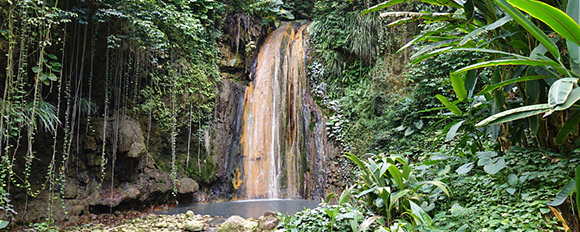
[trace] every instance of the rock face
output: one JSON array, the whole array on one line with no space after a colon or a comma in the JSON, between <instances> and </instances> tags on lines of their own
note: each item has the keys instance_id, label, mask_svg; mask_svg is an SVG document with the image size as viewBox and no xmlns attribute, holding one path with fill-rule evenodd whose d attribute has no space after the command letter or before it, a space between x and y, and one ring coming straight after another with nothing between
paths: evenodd
<instances>
[{"instance_id":1,"label":"rock face","mask_svg":"<svg viewBox=\"0 0 580 232\"><path fill-rule=\"evenodd\" d=\"M147 150L141 123L124 115L116 114L104 122L104 118L93 118L91 126L93 131L82 138L82 142L70 157L68 171L64 185L56 185L52 188L55 194L51 196L48 191L44 191L35 198L26 199L26 193L14 192L14 209L19 212L18 219L25 223L45 220L47 212L48 204L52 204L52 218L59 222L76 222L82 214L108 212L110 208L114 210L135 209L142 209L144 205L153 205L165 203L170 199L173 186L173 182L168 172L161 169ZM178 192L182 194L191 194L199 191L199 184L193 179L186 177L178 178L179 185ZM101 175L102 160L106 161L104 176ZM62 199L51 200L52 197L56 196L62 191ZM104 160L102 155L103 141L105 145ZM104 132L106 137L105 142L102 138ZM112 159L115 152L117 159ZM111 177L114 178L111 186ZM114 166L113 173L110 169ZM114 165L110 163L115 160Z\"/></svg>"},{"instance_id":2,"label":"rock face","mask_svg":"<svg viewBox=\"0 0 580 232\"><path fill-rule=\"evenodd\" d=\"M124 115L116 115L109 118L105 126L102 118L96 118L94 122L95 134L97 136L90 136L85 138L85 148L92 150L98 150L97 142L102 143L102 139L103 131L106 125L106 133L107 143L112 144L116 144L115 146L118 152L126 154L127 157L136 158L146 153L145 139L139 122L136 121ZM95 161L90 163L96 163Z\"/></svg>"},{"instance_id":3,"label":"rock face","mask_svg":"<svg viewBox=\"0 0 580 232\"><path fill-rule=\"evenodd\" d=\"M241 162L241 152L240 139L242 127L243 107L243 97L245 94L245 85L241 84L229 79L223 79L220 84L218 94L216 98L216 102L214 114L214 123L211 129L211 151L213 164L217 164L216 171L216 178L223 183L221 192L230 192L229 183L232 183L233 175L235 172L234 168L236 164Z\"/></svg>"}]
</instances>

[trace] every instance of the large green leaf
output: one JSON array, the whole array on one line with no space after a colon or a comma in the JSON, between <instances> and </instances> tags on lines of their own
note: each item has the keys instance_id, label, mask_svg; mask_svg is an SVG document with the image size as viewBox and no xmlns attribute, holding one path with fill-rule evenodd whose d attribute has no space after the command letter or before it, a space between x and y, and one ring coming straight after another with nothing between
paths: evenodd
<instances>
[{"instance_id":1,"label":"large green leaf","mask_svg":"<svg viewBox=\"0 0 580 232\"><path fill-rule=\"evenodd\" d=\"M390 196L389 205L389 210L392 210L397 203L398 203L400 198L410 193L412 191L409 189L405 189L400 191L395 194L391 194Z\"/></svg>"},{"instance_id":2,"label":"large green leaf","mask_svg":"<svg viewBox=\"0 0 580 232\"><path fill-rule=\"evenodd\" d=\"M502 87L515 83L527 81L538 80L548 78L554 78L551 76L524 76L526 77L522 77L506 80L499 83L485 86L483 90L482 90L476 95L482 95L489 92Z\"/></svg>"},{"instance_id":3,"label":"large green leaf","mask_svg":"<svg viewBox=\"0 0 580 232\"><path fill-rule=\"evenodd\" d=\"M447 99L446 97L439 94L437 94L436 97L441 103L445 105L447 109L448 109L454 114L460 116L463 114L461 110L454 104Z\"/></svg>"},{"instance_id":4,"label":"large green leaf","mask_svg":"<svg viewBox=\"0 0 580 232\"><path fill-rule=\"evenodd\" d=\"M467 163L461 166L457 169L456 170L455 172L460 175L468 173L474 166L474 163L472 162L468 162L470 163Z\"/></svg>"},{"instance_id":5,"label":"large green leaf","mask_svg":"<svg viewBox=\"0 0 580 232\"><path fill-rule=\"evenodd\" d=\"M486 53L503 55L518 58L524 60L534 60L532 58L516 54L503 51L490 49L474 48L455 48L452 46L448 46L450 47L446 47L434 50L424 55L414 58L412 61L413 64L416 64L422 61L435 56L441 54L449 52L465 51L472 52L479 52Z\"/></svg>"},{"instance_id":6,"label":"large green leaf","mask_svg":"<svg viewBox=\"0 0 580 232\"><path fill-rule=\"evenodd\" d=\"M465 80L463 76L457 75L455 75L450 77L453 89L456 94L456 95L460 101L462 101L466 99L468 94L467 95L467 91L465 87Z\"/></svg>"},{"instance_id":7,"label":"large green leaf","mask_svg":"<svg viewBox=\"0 0 580 232\"><path fill-rule=\"evenodd\" d=\"M552 107L563 104L567 99L575 84L577 84L578 80L577 78L563 78L554 82L551 86L549 90L548 101L549 106Z\"/></svg>"},{"instance_id":8,"label":"large green leaf","mask_svg":"<svg viewBox=\"0 0 580 232\"><path fill-rule=\"evenodd\" d=\"M547 205L554 206L554 207L557 206L561 205L572 192L574 190L575 186L575 181L573 180L571 180L559 191L554 199L550 202L546 203Z\"/></svg>"},{"instance_id":9,"label":"large green leaf","mask_svg":"<svg viewBox=\"0 0 580 232\"><path fill-rule=\"evenodd\" d=\"M542 2L534 0L507 0L510 4L527 13L545 23L549 26L555 31L567 39L579 45L580 45L580 25L564 12L559 9Z\"/></svg>"},{"instance_id":10,"label":"large green leaf","mask_svg":"<svg viewBox=\"0 0 580 232\"><path fill-rule=\"evenodd\" d=\"M451 76L457 75L461 75L466 72L470 70L481 68L494 66L517 65L542 66L548 66L552 67L562 74L568 74L567 70L557 63L553 61L549 60L535 60L513 59L499 59L497 60L485 61L464 67L451 73Z\"/></svg>"},{"instance_id":11,"label":"large green leaf","mask_svg":"<svg viewBox=\"0 0 580 232\"><path fill-rule=\"evenodd\" d=\"M570 118L570 119L567 120L558 133L556 137L556 144L560 145L564 143L569 134L574 130L578 128L578 124L580 123L580 111L575 111Z\"/></svg>"},{"instance_id":12,"label":"large green leaf","mask_svg":"<svg viewBox=\"0 0 580 232\"><path fill-rule=\"evenodd\" d=\"M475 0L466 0L466 1L463 7L464 7L464 14L467 20L472 20L474 17L475 13L475 9L473 1Z\"/></svg>"},{"instance_id":13,"label":"large green leaf","mask_svg":"<svg viewBox=\"0 0 580 232\"><path fill-rule=\"evenodd\" d=\"M432 31L426 32L419 35L399 49L395 54L397 54L402 51L418 42L426 40L431 36L435 34L440 34L438 33L456 30L456 25L451 24L447 24L445 25L440 27Z\"/></svg>"},{"instance_id":14,"label":"large green leaf","mask_svg":"<svg viewBox=\"0 0 580 232\"><path fill-rule=\"evenodd\" d=\"M477 127L502 123L528 117L534 115L540 114L550 110L549 104L537 104L535 105L525 106L512 109L495 114L491 116L476 124Z\"/></svg>"},{"instance_id":15,"label":"large green leaf","mask_svg":"<svg viewBox=\"0 0 580 232\"><path fill-rule=\"evenodd\" d=\"M507 15L502 18L490 24L480 27L473 31L468 34L462 38L458 45L461 46L465 45L468 41L472 40L475 37L483 33L497 29L497 28L502 26L506 23L512 20L512 16Z\"/></svg>"},{"instance_id":16,"label":"large green leaf","mask_svg":"<svg viewBox=\"0 0 580 232\"><path fill-rule=\"evenodd\" d=\"M557 110L564 110L569 108L580 99L580 88L574 88L570 93L567 98L565 102L560 105L559 105L554 108L555 112Z\"/></svg>"},{"instance_id":17,"label":"large green leaf","mask_svg":"<svg viewBox=\"0 0 580 232\"><path fill-rule=\"evenodd\" d=\"M378 11L398 4L411 1L418 1L431 4L442 6L448 6L456 8L461 8L461 6L452 0L390 0L383 2L373 6L363 11L362 10L362 14L366 14Z\"/></svg>"},{"instance_id":18,"label":"large green leaf","mask_svg":"<svg viewBox=\"0 0 580 232\"><path fill-rule=\"evenodd\" d=\"M500 7L515 20L531 34L535 38L548 49L553 56L558 60L560 59L560 54L558 48L553 41L549 39L547 35L543 32L534 24L519 11L509 4L504 0L494 0L499 7Z\"/></svg>"},{"instance_id":19,"label":"large green leaf","mask_svg":"<svg viewBox=\"0 0 580 232\"><path fill-rule=\"evenodd\" d=\"M447 185L440 181L422 181L424 182L419 182L419 184L415 187L415 191L416 191L422 186L428 184L433 185L437 187L443 191L447 196L450 196L450 192L448 189Z\"/></svg>"},{"instance_id":20,"label":"large green leaf","mask_svg":"<svg viewBox=\"0 0 580 232\"><path fill-rule=\"evenodd\" d=\"M394 165L390 165L388 168L388 170L391 175L397 184L400 189L404 189L405 187L405 186L401 171Z\"/></svg>"},{"instance_id":21,"label":"large green leaf","mask_svg":"<svg viewBox=\"0 0 580 232\"><path fill-rule=\"evenodd\" d=\"M497 173L501 170L506 167L505 159L503 157L499 157L492 160L493 161L489 163L484 166L484 171L488 173L489 174L493 175Z\"/></svg>"},{"instance_id":22,"label":"large green leaf","mask_svg":"<svg viewBox=\"0 0 580 232\"><path fill-rule=\"evenodd\" d=\"M569 53L571 58L571 62L570 66L571 70L577 74L580 74L580 46L572 41L568 39L566 41ZM580 1L576 0L569 0L566 13L572 18L575 22L580 24Z\"/></svg>"},{"instance_id":23,"label":"large green leaf","mask_svg":"<svg viewBox=\"0 0 580 232\"><path fill-rule=\"evenodd\" d=\"M455 136L458 130L464 122L464 120L458 122L452 126L450 128L446 136L446 141L452 141Z\"/></svg>"}]
</instances>

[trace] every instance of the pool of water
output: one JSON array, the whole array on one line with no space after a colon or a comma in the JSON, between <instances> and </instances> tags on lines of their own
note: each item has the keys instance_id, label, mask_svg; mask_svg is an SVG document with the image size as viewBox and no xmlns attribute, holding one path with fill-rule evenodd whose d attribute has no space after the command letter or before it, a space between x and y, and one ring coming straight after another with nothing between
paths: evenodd
<instances>
[{"instance_id":1,"label":"pool of water","mask_svg":"<svg viewBox=\"0 0 580 232\"><path fill-rule=\"evenodd\" d=\"M173 208L163 212L159 212L159 214L178 214L185 213L189 210L193 211L195 214L208 215L226 218L234 215L238 215L244 218L254 218L256 219L261 216L267 211L280 212L286 214L293 214L307 208L315 208L321 201L289 199L268 199L266 200L248 200L213 203L202 203L186 206L181 206Z\"/></svg>"}]
</instances>

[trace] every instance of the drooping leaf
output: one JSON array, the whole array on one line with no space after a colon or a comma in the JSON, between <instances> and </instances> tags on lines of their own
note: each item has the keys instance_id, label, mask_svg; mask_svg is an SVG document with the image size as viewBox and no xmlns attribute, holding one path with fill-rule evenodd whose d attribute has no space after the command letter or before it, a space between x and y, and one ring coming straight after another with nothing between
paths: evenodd
<instances>
[{"instance_id":1,"label":"drooping leaf","mask_svg":"<svg viewBox=\"0 0 580 232\"><path fill-rule=\"evenodd\" d=\"M560 129L556 137L556 144L560 145L564 143L569 134L574 130L577 129L580 122L580 111L575 111L572 115L564 124Z\"/></svg>"},{"instance_id":2,"label":"drooping leaf","mask_svg":"<svg viewBox=\"0 0 580 232\"><path fill-rule=\"evenodd\" d=\"M461 110L454 104L447 99L446 97L439 94L437 94L436 97L441 103L445 105L447 109L448 109L454 114L459 116L463 114Z\"/></svg>"},{"instance_id":3,"label":"drooping leaf","mask_svg":"<svg viewBox=\"0 0 580 232\"><path fill-rule=\"evenodd\" d=\"M525 106L512 109L495 114L491 116L476 124L476 128L481 126L497 124L511 121L532 116L535 115L546 112L550 110L549 104L537 104L535 105Z\"/></svg>"},{"instance_id":4,"label":"drooping leaf","mask_svg":"<svg viewBox=\"0 0 580 232\"><path fill-rule=\"evenodd\" d=\"M567 39L579 45L580 45L580 25L564 12L559 9L542 2L534 0L507 0L507 2L519 9L524 11L534 17L545 23L549 26L555 31Z\"/></svg>"},{"instance_id":5,"label":"drooping leaf","mask_svg":"<svg viewBox=\"0 0 580 232\"><path fill-rule=\"evenodd\" d=\"M557 194L555 198L550 202L546 203L547 205L554 206L554 207L557 206L561 205L572 192L574 190L575 186L575 182L574 180L570 180Z\"/></svg>"},{"instance_id":6,"label":"drooping leaf","mask_svg":"<svg viewBox=\"0 0 580 232\"><path fill-rule=\"evenodd\" d=\"M549 92L548 99L548 103L550 107L554 107L562 104L567 100L568 96L571 92L575 84L577 84L578 80L577 78L563 78L554 82L551 86Z\"/></svg>"},{"instance_id":7,"label":"drooping leaf","mask_svg":"<svg viewBox=\"0 0 580 232\"><path fill-rule=\"evenodd\" d=\"M526 103L527 105L531 105L537 103L539 100L540 93L539 88L539 81L537 80L530 80L525 83L525 87Z\"/></svg>"},{"instance_id":8,"label":"drooping leaf","mask_svg":"<svg viewBox=\"0 0 580 232\"><path fill-rule=\"evenodd\" d=\"M468 98L471 98L473 94L473 91L476 85L477 81L477 71L475 70L471 70L466 73L466 77L464 85L465 85L465 88L468 92Z\"/></svg>"},{"instance_id":9,"label":"drooping leaf","mask_svg":"<svg viewBox=\"0 0 580 232\"><path fill-rule=\"evenodd\" d=\"M419 183L416 188L415 186L415 191L419 190L418 189L424 185L428 184L433 185L440 189L442 191L448 196L450 196L450 193L448 189L447 185L440 181L422 181L424 182L419 182Z\"/></svg>"},{"instance_id":10,"label":"drooping leaf","mask_svg":"<svg viewBox=\"0 0 580 232\"><path fill-rule=\"evenodd\" d=\"M525 16L511 5L504 0L494 0L499 7L500 7L515 20L531 34L535 38L548 49L553 56L558 60L560 60L560 54L558 48L553 41L549 39L547 35L543 32Z\"/></svg>"},{"instance_id":11,"label":"drooping leaf","mask_svg":"<svg viewBox=\"0 0 580 232\"><path fill-rule=\"evenodd\" d=\"M473 0L466 0L466 1L463 6L464 10L464 14L467 20L472 20L474 17L475 8L473 2Z\"/></svg>"}]
</instances>

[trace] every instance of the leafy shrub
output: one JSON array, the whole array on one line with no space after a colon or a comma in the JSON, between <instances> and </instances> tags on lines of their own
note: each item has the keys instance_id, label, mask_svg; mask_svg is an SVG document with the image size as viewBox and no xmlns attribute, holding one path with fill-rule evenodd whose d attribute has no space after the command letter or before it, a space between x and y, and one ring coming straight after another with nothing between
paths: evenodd
<instances>
[{"instance_id":1,"label":"leafy shrub","mask_svg":"<svg viewBox=\"0 0 580 232\"><path fill-rule=\"evenodd\" d=\"M423 162L424 171L420 174L447 183L455 192L447 204L438 206L448 208L434 216L435 225L442 231L480 231L557 231L563 229L546 204L554 198L559 189L573 177L574 168L579 161L578 157L570 159L553 153L514 147L513 151L494 157L505 160L505 166L496 171L486 167L485 161L481 163L481 159L486 159L485 154L478 158L466 159L455 156L443 156L439 154L434 154L428 159ZM460 168L472 162L472 168L467 170Z\"/></svg>"},{"instance_id":2,"label":"leafy shrub","mask_svg":"<svg viewBox=\"0 0 580 232\"><path fill-rule=\"evenodd\" d=\"M354 155L350 154L346 156L358 165L357 166L361 169L354 193L361 203L372 212L385 217L386 224L390 225L395 222L408 225L412 228L424 224L430 225L432 219L426 212L432 209L436 200L440 198L442 192L449 197L449 192L447 187L443 182L437 181L421 181L413 175L412 167L406 159L400 156L393 155L388 157L382 154L369 158L368 161L363 161Z\"/></svg>"},{"instance_id":3,"label":"leafy shrub","mask_svg":"<svg viewBox=\"0 0 580 232\"><path fill-rule=\"evenodd\" d=\"M322 203L319 207L312 209L306 209L293 215L284 216L278 227L284 231L296 232L294 231L311 231L315 232L328 231L357 231L358 226L363 220L363 213L354 207L348 204L336 205L330 205Z\"/></svg>"}]
</instances>

